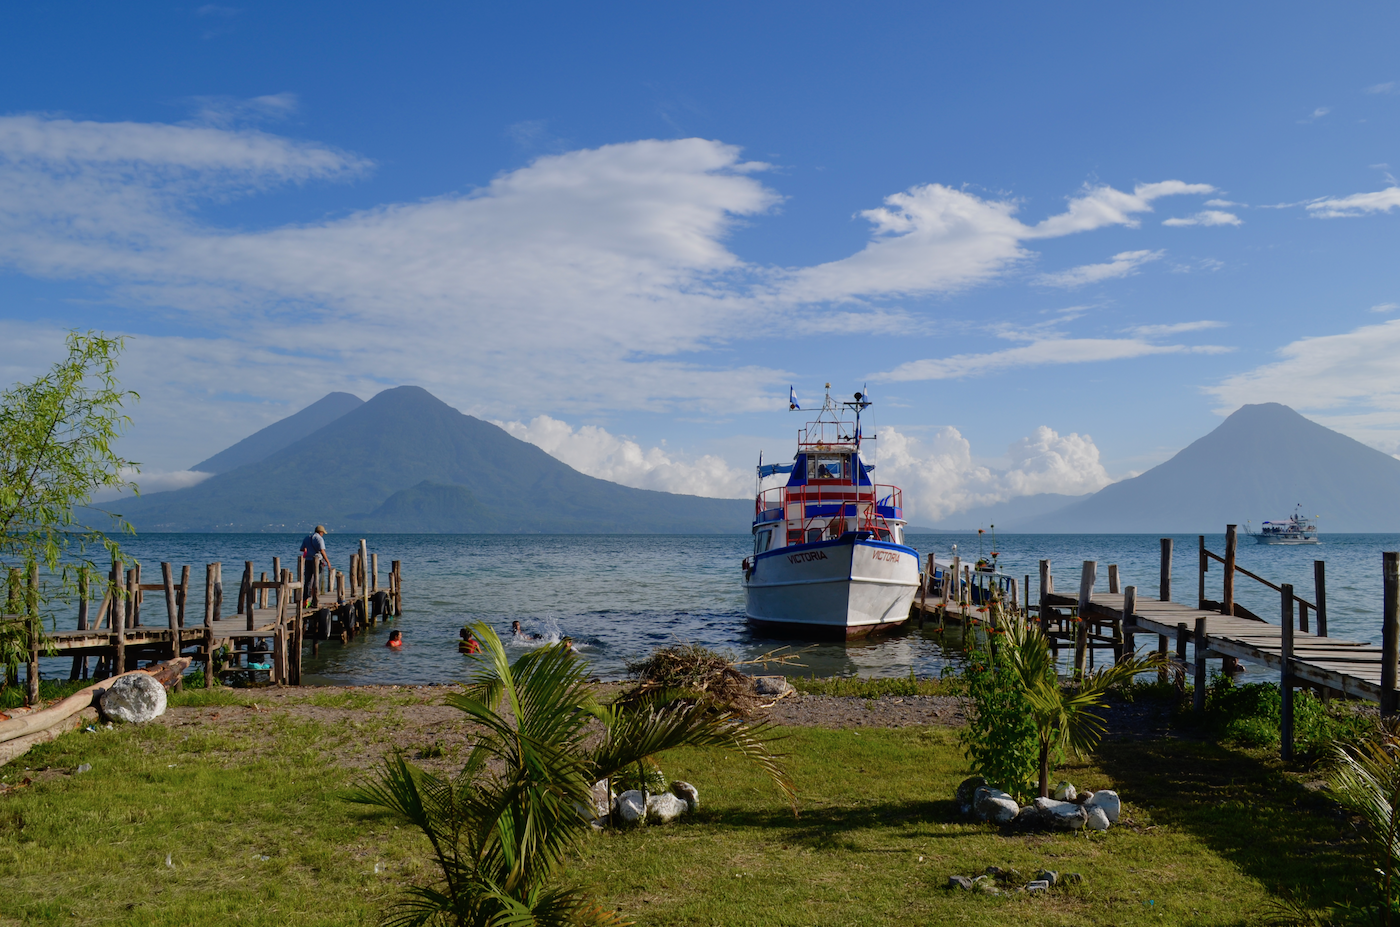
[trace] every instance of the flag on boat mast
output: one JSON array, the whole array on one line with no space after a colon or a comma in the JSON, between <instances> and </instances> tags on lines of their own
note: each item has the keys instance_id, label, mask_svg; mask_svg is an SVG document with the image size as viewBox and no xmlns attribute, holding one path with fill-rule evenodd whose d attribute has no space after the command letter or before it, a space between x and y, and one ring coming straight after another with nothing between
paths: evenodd
<instances>
[{"instance_id":1,"label":"flag on boat mast","mask_svg":"<svg viewBox=\"0 0 1400 927\"><path fill-rule=\"evenodd\" d=\"M800 410L800 406L795 396L795 388L790 384L790 396L789 400L790 406L790 411L795 410Z\"/></svg>"}]
</instances>

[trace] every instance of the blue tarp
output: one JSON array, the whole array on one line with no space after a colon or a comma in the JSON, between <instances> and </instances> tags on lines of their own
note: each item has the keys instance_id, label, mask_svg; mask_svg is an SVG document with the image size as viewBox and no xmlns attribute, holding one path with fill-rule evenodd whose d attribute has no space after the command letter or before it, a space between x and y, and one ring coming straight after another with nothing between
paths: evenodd
<instances>
[{"instance_id":1,"label":"blue tarp","mask_svg":"<svg viewBox=\"0 0 1400 927\"><path fill-rule=\"evenodd\" d=\"M783 474L790 473L793 469L793 464L767 464L759 466L759 477L764 478L778 474Z\"/></svg>"}]
</instances>

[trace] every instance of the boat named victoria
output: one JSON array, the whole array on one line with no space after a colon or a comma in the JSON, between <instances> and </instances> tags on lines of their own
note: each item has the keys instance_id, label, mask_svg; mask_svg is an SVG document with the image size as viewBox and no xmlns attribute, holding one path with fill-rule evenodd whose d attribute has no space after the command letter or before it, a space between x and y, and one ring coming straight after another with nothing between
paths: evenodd
<instances>
[{"instance_id":1,"label":"boat named victoria","mask_svg":"<svg viewBox=\"0 0 1400 927\"><path fill-rule=\"evenodd\" d=\"M759 465L753 534L753 555L743 561L746 612L750 622L769 631L824 638L855 638L906 622L919 583L919 554L906 544L901 491L898 487L873 483L870 473L875 468L861 458L861 414L871 403L861 392L851 401L837 403L828 392L818 417L799 430L797 449L791 464ZM762 490L763 478L787 473L786 485Z\"/></svg>"}]
</instances>

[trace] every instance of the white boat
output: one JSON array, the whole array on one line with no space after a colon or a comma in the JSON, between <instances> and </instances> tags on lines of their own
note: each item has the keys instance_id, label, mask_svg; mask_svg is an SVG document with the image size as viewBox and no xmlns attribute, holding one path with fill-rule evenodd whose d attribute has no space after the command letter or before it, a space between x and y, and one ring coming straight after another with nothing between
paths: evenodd
<instances>
[{"instance_id":1,"label":"white boat","mask_svg":"<svg viewBox=\"0 0 1400 927\"><path fill-rule=\"evenodd\" d=\"M747 618L764 630L817 637L856 638L906 622L919 581L919 554L905 543L901 492L897 487L872 483L871 466L862 460L860 414L871 403L859 392L852 402L837 403L827 394L820 414L801 431L792 464L759 466L758 478L789 473L786 485L757 492L753 527L754 556L744 559L743 568ZM854 414L854 422L843 418L842 407Z\"/></svg>"},{"instance_id":2,"label":"white boat","mask_svg":"<svg viewBox=\"0 0 1400 927\"><path fill-rule=\"evenodd\" d=\"M1319 544L1318 531L1314 519L1301 515L1301 504L1298 504L1294 514L1286 521L1263 521L1259 532L1249 532L1259 544L1278 545L1312 545Z\"/></svg>"}]
</instances>

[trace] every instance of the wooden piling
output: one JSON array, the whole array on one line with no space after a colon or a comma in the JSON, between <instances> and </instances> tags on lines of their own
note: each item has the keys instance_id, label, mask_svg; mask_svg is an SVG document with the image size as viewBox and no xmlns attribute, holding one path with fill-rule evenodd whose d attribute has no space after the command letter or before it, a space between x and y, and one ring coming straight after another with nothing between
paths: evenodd
<instances>
[{"instance_id":1,"label":"wooden piling","mask_svg":"<svg viewBox=\"0 0 1400 927\"><path fill-rule=\"evenodd\" d=\"M934 569L934 556L931 552L927 557L926 566L921 578L919 612L919 626L923 627L927 611L927 595L928 587L932 580Z\"/></svg>"},{"instance_id":2,"label":"wooden piling","mask_svg":"<svg viewBox=\"0 0 1400 927\"><path fill-rule=\"evenodd\" d=\"M255 629L255 618L256 598L252 584L252 562L248 561L245 566L245 588L246 594L242 597L245 604L246 630L251 631ZM250 648L254 645L250 637L248 641Z\"/></svg>"},{"instance_id":3,"label":"wooden piling","mask_svg":"<svg viewBox=\"0 0 1400 927\"><path fill-rule=\"evenodd\" d=\"M1160 538L1161 553L1160 566L1159 601L1171 601L1171 579L1173 556L1173 538Z\"/></svg>"},{"instance_id":4,"label":"wooden piling","mask_svg":"<svg viewBox=\"0 0 1400 927\"><path fill-rule=\"evenodd\" d=\"M1284 760L1291 760L1293 756L1294 727L1293 678L1291 671L1294 638L1293 589L1292 584L1281 584L1281 660L1280 673L1281 705L1280 722L1281 756Z\"/></svg>"},{"instance_id":5,"label":"wooden piling","mask_svg":"<svg viewBox=\"0 0 1400 927\"><path fill-rule=\"evenodd\" d=\"M1206 663L1207 640L1206 619L1202 617L1195 620L1194 639L1194 675L1193 708L1198 713L1203 713L1205 709L1207 668Z\"/></svg>"},{"instance_id":6,"label":"wooden piling","mask_svg":"<svg viewBox=\"0 0 1400 927\"><path fill-rule=\"evenodd\" d=\"M1082 676L1086 669L1086 660L1089 606L1096 579L1097 561L1083 561L1078 600L1074 658L1074 671Z\"/></svg>"},{"instance_id":7,"label":"wooden piling","mask_svg":"<svg viewBox=\"0 0 1400 927\"><path fill-rule=\"evenodd\" d=\"M89 617L89 599L90 595L88 571L86 565L80 565L78 581L79 593L77 625L77 630L87 630ZM70 681L87 678L88 657L75 655L72 660L70 675Z\"/></svg>"},{"instance_id":8,"label":"wooden piling","mask_svg":"<svg viewBox=\"0 0 1400 927\"><path fill-rule=\"evenodd\" d=\"M214 591L213 620L217 621L221 620L221 614L223 599L222 570L222 563L217 561L214 564L215 571L214 582Z\"/></svg>"},{"instance_id":9,"label":"wooden piling","mask_svg":"<svg viewBox=\"0 0 1400 927\"><path fill-rule=\"evenodd\" d=\"M1043 559L1039 561L1039 622L1042 633L1049 633L1049 610L1048 598L1051 591L1050 582L1050 560Z\"/></svg>"},{"instance_id":10,"label":"wooden piling","mask_svg":"<svg viewBox=\"0 0 1400 927\"><path fill-rule=\"evenodd\" d=\"M1124 588L1124 603L1115 638L1115 663L1136 654L1135 635L1131 629L1136 608L1137 586L1131 585Z\"/></svg>"},{"instance_id":11,"label":"wooden piling","mask_svg":"<svg viewBox=\"0 0 1400 927\"><path fill-rule=\"evenodd\" d=\"M1220 595L1220 615L1233 615L1235 611L1235 557L1239 543L1238 525L1225 525L1225 574L1223 590Z\"/></svg>"},{"instance_id":12,"label":"wooden piling","mask_svg":"<svg viewBox=\"0 0 1400 927\"><path fill-rule=\"evenodd\" d=\"M28 653L26 676L26 704L31 706L38 703L40 692L40 673L39 658L43 634L39 610L39 567L36 561L30 565L25 601Z\"/></svg>"},{"instance_id":13,"label":"wooden piling","mask_svg":"<svg viewBox=\"0 0 1400 927\"><path fill-rule=\"evenodd\" d=\"M370 556L370 593L378 592L379 586L379 577L378 554L373 552Z\"/></svg>"},{"instance_id":14,"label":"wooden piling","mask_svg":"<svg viewBox=\"0 0 1400 927\"><path fill-rule=\"evenodd\" d=\"M1383 603L1381 689L1380 698L1382 715L1389 716L1397 713L1397 649L1400 645L1400 552L1383 552Z\"/></svg>"},{"instance_id":15,"label":"wooden piling","mask_svg":"<svg viewBox=\"0 0 1400 927\"><path fill-rule=\"evenodd\" d=\"M139 623L139 589L138 574L135 569L129 569L126 575L127 586L126 590L127 594L125 614L123 624L123 645L127 633ZM127 671L128 665L125 657L134 656L126 653L123 646L123 656L118 660L116 672L121 673ZM131 663L137 663L137 659L132 659Z\"/></svg>"},{"instance_id":16,"label":"wooden piling","mask_svg":"<svg viewBox=\"0 0 1400 927\"><path fill-rule=\"evenodd\" d=\"M393 559L391 567L392 586L391 595L394 605L394 612L396 618L402 615L401 576L401 561Z\"/></svg>"},{"instance_id":17,"label":"wooden piling","mask_svg":"<svg viewBox=\"0 0 1400 927\"><path fill-rule=\"evenodd\" d=\"M179 657L181 649L175 588L172 567L169 562L162 562L161 567L168 617L168 628L171 634L171 649L170 658L175 659Z\"/></svg>"},{"instance_id":18,"label":"wooden piling","mask_svg":"<svg viewBox=\"0 0 1400 927\"><path fill-rule=\"evenodd\" d=\"M1325 566L1325 560L1314 560L1316 620L1316 636L1326 638L1327 634Z\"/></svg>"},{"instance_id":19,"label":"wooden piling","mask_svg":"<svg viewBox=\"0 0 1400 927\"><path fill-rule=\"evenodd\" d=\"M277 605L281 609L282 603L283 588L286 582L282 571L280 557L273 556L272 561L273 565L272 576L275 582L280 583L276 591Z\"/></svg>"},{"instance_id":20,"label":"wooden piling","mask_svg":"<svg viewBox=\"0 0 1400 927\"><path fill-rule=\"evenodd\" d=\"M1108 564L1108 572L1109 594L1120 594L1119 579L1119 572L1117 564Z\"/></svg>"},{"instance_id":21,"label":"wooden piling","mask_svg":"<svg viewBox=\"0 0 1400 927\"><path fill-rule=\"evenodd\" d=\"M1199 558L1198 571L1199 575L1198 590L1198 610L1206 611L1206 575L1209 565L1205 542L1205 536L1201 535L1199 539Z\"/></svg>"},{"instance_id":22,"label":"wooden piling","mask_svg":"<svg viewBox=\"0 0 1400 927\"><path fill-rule=\"evenodd\" d=\"M186 611L190 581L190 566L186 564L182 566L180 583L177 589L177 617L178 627L185 628Z\"/></svg>"},{"instance_id":23,"label":"wooden piling","mask_svg":"<svg viewBox=\"0 0 1400 927\"><path fill-rule=\"evenodd\" d=\"M217 564L212 563L206 565L206 584L204 618L205 635L204 640L205 672L204 676L206 689L212 689L214 682L214 641L213 626L215 599L215 585L217 581Z\"/></svg>"}]
</instances>

